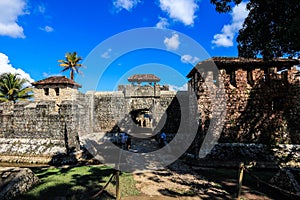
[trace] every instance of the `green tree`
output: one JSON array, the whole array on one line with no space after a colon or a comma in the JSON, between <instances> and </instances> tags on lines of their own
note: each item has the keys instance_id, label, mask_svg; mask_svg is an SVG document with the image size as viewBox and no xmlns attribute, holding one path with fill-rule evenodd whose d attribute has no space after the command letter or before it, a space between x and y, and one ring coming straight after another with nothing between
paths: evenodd
<instances>
[{"instance_id":1,"label":"green tree","mask_svg":"<svg viewBox=\"0 0 300 200\"><path fill-rule=\"evenodd\" d=\"M237 39L238 45L239 56L244 57L253 58L259 55L263 56L266 60L278 57L286 56L290 57L299 56L300 48L300 40L299 42L300 34L300 0L250 0L247 5L247 9L249 10L249 15L245 20L242 28L239 32ZM231 11L233 6L242 2L241 0L211 0L211 3L215 5L217 11L222 13Z\"/></svg>"},{"instance_id":2,"label":"green tree","mask_svg":"<svg viewBox=\"0 0 300 200\"><path fill-rule=\"evenodd\" d=\"M83 66L79 63L82 59L81 57L77 55L77 52L69 53L69 52L65 54L65 60L59 60L57 61L61 63L59 65L64 68L62 71L63 72L69 70L70 70L70 77L73 81L74 79L74 72L79 73L81 73L79 69L79 68Z\"/></svg>"},{"instance_id":3,"label":"green tree","mask_svg":"<svg viewBox=\"0 0 300 200\"><path fill-rule=\"evenodd\" d=\"M32 88L28 86L26 88L24 85L29 82L29 81L20 77L19 74L5 73L1 75L0 76L0 102L13 101L14 103L19 100L26 100L32 97L33 97L32 90Z\"/></svg>"}]
</instances>

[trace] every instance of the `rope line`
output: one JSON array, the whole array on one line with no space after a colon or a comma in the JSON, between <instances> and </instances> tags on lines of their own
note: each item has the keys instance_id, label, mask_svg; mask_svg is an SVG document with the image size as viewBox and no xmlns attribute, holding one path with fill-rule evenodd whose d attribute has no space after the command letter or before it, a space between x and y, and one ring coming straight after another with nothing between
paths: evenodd
<instances>
[{"instance_id":1,"label":"rope line","mask_svg":"<svg viewBox=\"0 0 300 200\"><path fill-rule=\"evenodd\" d=\"M101 190L99 191L94 195L90 198L93 199L100 195L106 188L112 180L113 178L114 176L115 178L115 172L114 172L103 188L99 189Z\"/></svg>"},{"instance_id":2,"label":"rope line","mask_svg":"<svg viewBox=\"0 0 300 200\"><path fill-rule=\"evenodd\" d=\"M290 191L285 190L276 186L270 184L265 181L262 180L257 176L253 174L252 173L246 166L243 166L243 168L250 176L254 178L259 182L264 184L276 190L278 190L286 195L294 197L298 199L300 199L300 195L292 192Z\"/></svg>"}]
</instances>

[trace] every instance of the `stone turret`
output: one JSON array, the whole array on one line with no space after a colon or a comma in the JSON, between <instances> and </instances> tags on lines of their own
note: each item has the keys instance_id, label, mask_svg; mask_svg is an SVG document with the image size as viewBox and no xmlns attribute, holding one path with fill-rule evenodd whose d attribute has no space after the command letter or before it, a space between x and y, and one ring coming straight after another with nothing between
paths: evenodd
<instances>
[{"instance_id":1,"label":"stone turret","mask_svg":"<svg viewBox=\"0 0 300 200\"><path fill-rule=\"evenodd\" d=\"M154 97L158 98L161 96L162 92L169 91L169 86L167 85L159 85L158 83L161 79L153 74L134 74L128 78L128 82L132 83L129 85L119 85L118 87L118 91L122 91L124 94L126 98L137 97Z\"/></svg>"},{"instance_id":2,"label":"stone turret","mask_svg":"<svg viewBox=\"0 0 300 200\"><path fill-rule=\"evenodd\" d=\"M53 76L48 78L34 82L31 84L35 87L33 91L34 93L34 97L36 102L41 101L55 101L56 105L60 105L63 100L75 100L77 97L79 93L78 88L81 88L81 85L70 79L64 76Z\"/></svg>"}]
</instances>

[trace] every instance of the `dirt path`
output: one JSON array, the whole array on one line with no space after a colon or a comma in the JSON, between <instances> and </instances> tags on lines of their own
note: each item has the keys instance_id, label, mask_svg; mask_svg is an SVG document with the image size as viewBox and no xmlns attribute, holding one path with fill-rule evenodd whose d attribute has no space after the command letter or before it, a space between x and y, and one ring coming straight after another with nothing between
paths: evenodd
<instances>
[{"instance_id":1,"label":"dirt path","mask_svg":"<svg viewBox=\"0 0 300 200\"><path fill-rule=\"evenodd\" d=\"M134 174L134 178L137 182L136 186L142 193L144 195L148 196L148 199L180 199L184 200L205 199L231 199L230 195L217 184L213 182L207 180L203 177L194 173L189 167L180 161L176 161L166 169L152 172L140 173Z\"/></svg>"},{"instance_id":2,"label":"dirt path","mask_svg":"<svg viewBox=\"0 0 300 200\"><path fill-rule=\"evenodd\" d=\"M121 198L127 200L135 199L148 200L169 200L175 199L184 200L207 199L234 199L233 191L228 192L226 188L229 186L235 190L235 182L224 183L222 180L221 183L217 183L206 178L209 174L202 173L198 170L195 170L190 166L179 160L164 169L160 170L142 173L137 173L133 175L137 183L136 186L141 192L140 196ZM150 152L159 148L156 141L154 139L150 140L135 140L133 143L133 148L139 152ZM243 189L243 198L248 200L253 199L268 200L272 199L262 194L260 194L244 186ZM206 177L202 176L206 174Z\"/></svg>"},{"instance_id":3,"label":"dirt path","mask_svg":"<svg viewBox=\"0 0 300 200\"><path fill-rule=\"evenodd\" d=\"M224 190L218 184L208 181L203 177L198 175L187 165L180 161L176 161L176 162L162 170L153 171L149 172L137 173L133 174L134 178L137 183L136 185L137 189L141 191L141 195L137 197L127 197L121 198L126 200L133 199L151 199L160 200L177 199L184 200L207 199L231 199L229 194ZM132 151L141 152L145 153L154 151L159 149L158 143L153 139L134 139L132 142Z\"/></svg>"}]
</instances>

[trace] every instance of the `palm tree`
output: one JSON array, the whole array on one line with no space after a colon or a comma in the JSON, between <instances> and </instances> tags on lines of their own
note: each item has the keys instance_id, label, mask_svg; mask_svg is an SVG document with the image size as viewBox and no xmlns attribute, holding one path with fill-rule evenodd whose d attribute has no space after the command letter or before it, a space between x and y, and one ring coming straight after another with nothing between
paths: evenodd
<instances>
[{"instance_id":1,"label":"palm tree","mask_svg":"<svg viewBox=\"0 0 300 200\"><path fill-rule=\"evenodd\" d=\"M0 76L0 102L13 101L14 103L18 100L26 100L34 96L31 94L32 90L32 88L28 86L24 88L24 84L28 83L30 82L26 79L20 77L19 74L5 73L1 75Z\"/></svg>"},{"instance_id":2,"label":"palm tree","mask_svg":"<svg viewBox=\"0 0 300 200\"><path fill-rule=\"evenodd\" d=\"M65 56L65 60L59 60L57 61L61 63L59 65L65 68L61 71L63 72L69 70L70 70L70 76L71 80L74 80L74 72L79 73L81 73L79 69L82 65L78 63L83 59L81 57L77 55L77 52L69 53L68 51Z\"/></svg>"}]
</instances>

